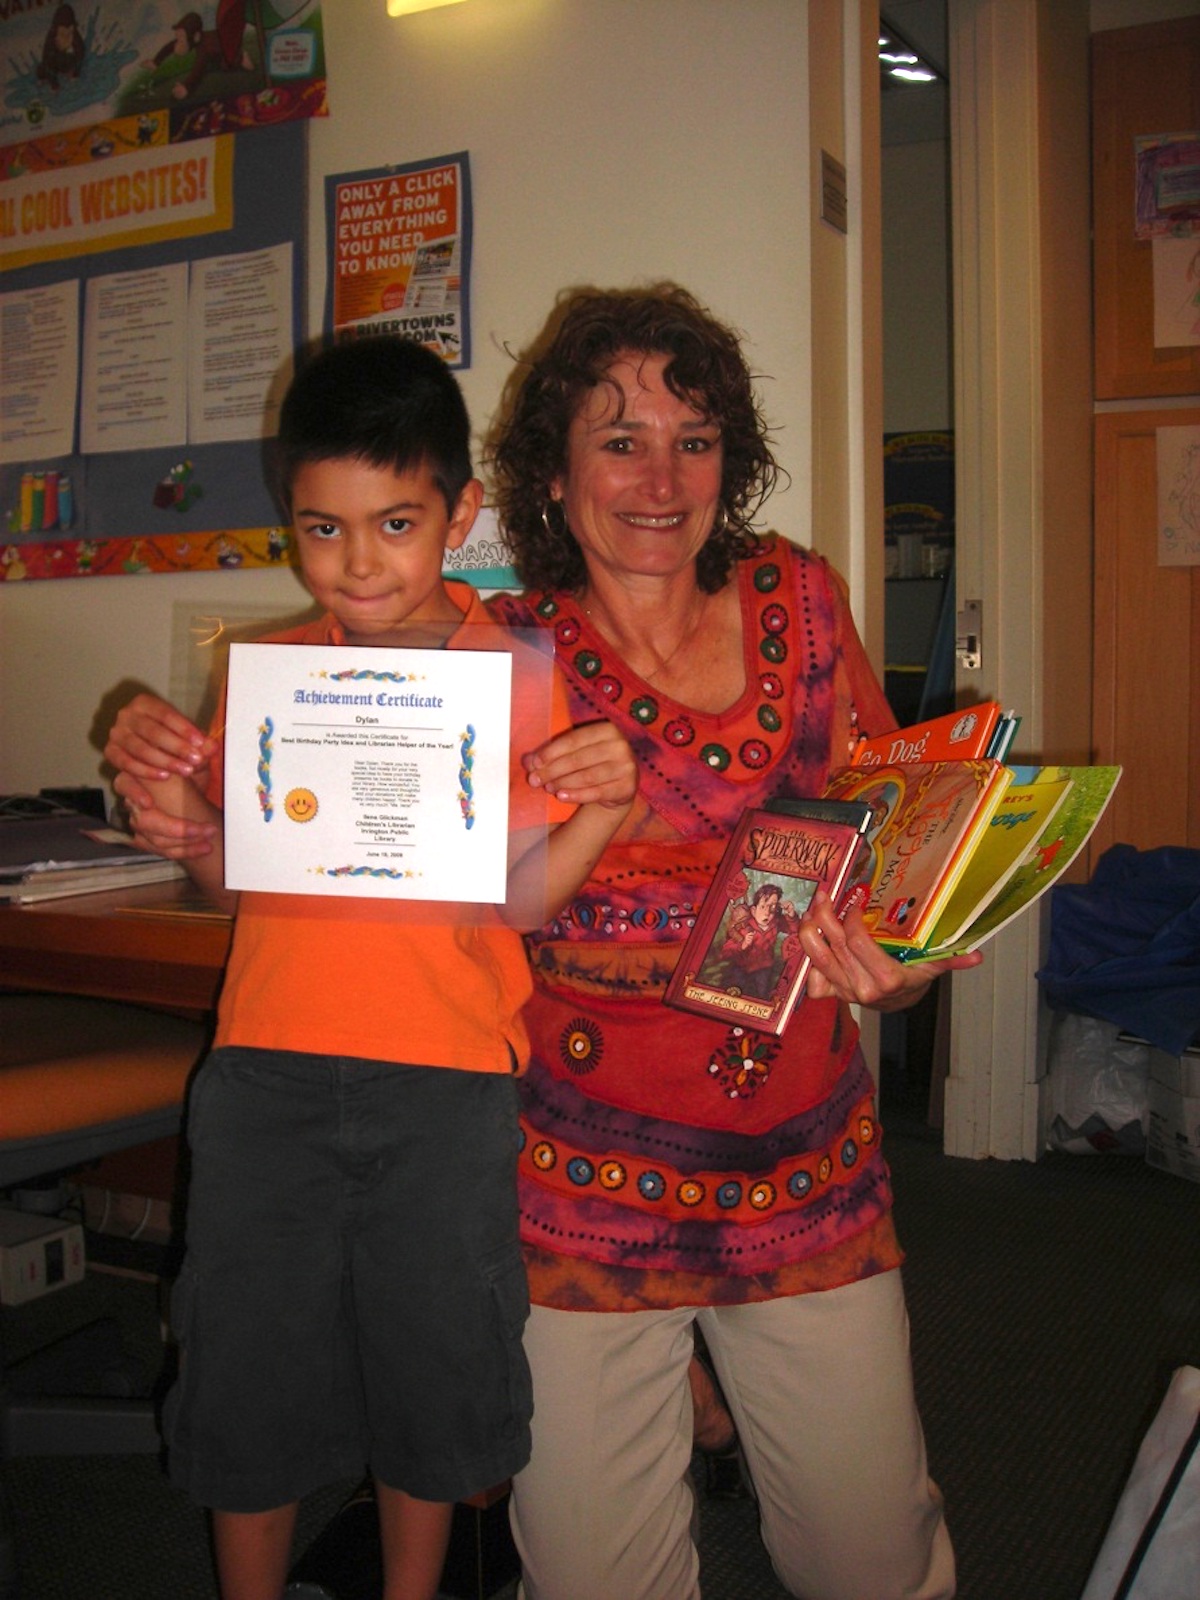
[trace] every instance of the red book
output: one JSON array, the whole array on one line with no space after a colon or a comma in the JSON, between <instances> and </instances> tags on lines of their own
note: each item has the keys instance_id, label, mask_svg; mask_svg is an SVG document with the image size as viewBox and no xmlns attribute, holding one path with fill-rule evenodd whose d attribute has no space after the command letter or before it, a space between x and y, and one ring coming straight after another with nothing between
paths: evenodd
<instances>
[{"instance_id":1,"label":"red book","mask_svg":"<svg viewBox=\"0 0 1200 1600\"><path fill-rule=\"evenodd\" d=\"M771 808L746 810L733 834L665 993L666 1002L686 1010L774 1034L781 1034L803 992L810 965L797 936L798 923L819 887L836 902L849 879L870 815L868 808L817 801L775 801Z\"/></svg>"},{"instance_id":2,"label":"red book","mask_svg":"<svg viewBox=\"0 0 1200 1600\"><path fill-rule=\"evenodd\" d=\"M987 701L879 736L860 740L852 753L852 766L875 766L888 764L950 760L979 759L989 755L989 746L1002 711L998 702Z\"/></svg>"}]
</instances>

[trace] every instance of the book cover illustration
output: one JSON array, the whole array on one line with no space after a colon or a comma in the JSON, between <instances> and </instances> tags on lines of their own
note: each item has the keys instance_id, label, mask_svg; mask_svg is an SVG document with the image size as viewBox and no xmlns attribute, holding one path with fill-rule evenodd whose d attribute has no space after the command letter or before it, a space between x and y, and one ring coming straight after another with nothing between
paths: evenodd
<instances>
[{"instance_id":1,"label":"book cover illustration","mask_svg":"<svg viewBox=\"0 0 1200 1600\"><path fill-rule=\"evenodd\" d=\"M890 763L882 766L841 768L831 776L824 794L835 799L863 801L872 807L873 819L866 836L870 849L857 875L868 887L864 918L874 937L891 950L921 949L961 875L975 843L993 815L1012 777L1008 768L990 759L923 763Z\"/></svg>"},{"instance_id":2,"label":"book cover illustration","mask_svg":"<svg viewBox=\"0 0 1200 1600\"><path fill-rule=\"evenodd\" d=\"M1059 769L1022 769L1026 776L1014 777L946 902L928 941L928 948L941 948L965 936L974 921L1004 888L1063 805L1072 786L1071 778L1059 775Z\"/></svg>"},{"instance_id":3,"label":"book cover illustration","mask_svg":"<svg viewBox=\"0 0 1200 1600\"><path fill-rule=\"evenodd\" d=\"M1051 784L1068 781L1068 787L1063 800L999 890L967 927L951 940L931 942L930 948L907 959L934 959L975 949L1024 911L1059 880L1084 847L1100 819L1121 777L1120 766L1075 767L1049 766L1038 768L1014 767L1014 783L1020 785L1033 781Z\"/></svg>"},{"instance_id":4,"label":"book cover illustration","mask_svg":"<svg viewBox=\"0 0 1200 1600\"><path fill-rule=\"evenodd\" d=\"M782 810L750 809L739 820L666 991L666 1002L702 1015L746 1024L762 1032L780 1034L802 994L810 964L799 943L798 925L818 888L824 888L836 902L848 879L861 846L868 813L860 807L841 822Z\"/></svg>"},{"instance_id":5,"label":"book cover illustration","mask_svg":"<svg viewBox=\"0 0 1200 1600\"><path fill-rule=\"evenodd\" d=\"M861 738L852 754L850 765L868 767L888 764L983 758L991 754L990 745L997 725L1001 719L1001 705L996 701L987 701L871 738Z\"/></svg>"}]
</instances>

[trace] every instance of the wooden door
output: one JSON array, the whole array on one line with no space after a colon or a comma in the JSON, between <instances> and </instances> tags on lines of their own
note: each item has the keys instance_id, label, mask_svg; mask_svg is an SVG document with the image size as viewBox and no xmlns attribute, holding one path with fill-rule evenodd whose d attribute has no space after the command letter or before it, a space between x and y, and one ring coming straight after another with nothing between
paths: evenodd
<instances>
[{"instance_id":1,"label":"wooden door","mask_svg":"<svg viewBox=\"0 0 1200 1600\"><path fill-rule=\"evenodd\" d=\"M1095 508L1093 760L1099 764L1118 763L1124 768L1121 782L1091 842L1092 862L1114 841L1144 849L1171 843L1200 849L1200 566L1159 566L1158 561L1157 429L1200 425L1200 406L1103 414L1096 418L1096 499Z\"/></svg>"}]
</instances>

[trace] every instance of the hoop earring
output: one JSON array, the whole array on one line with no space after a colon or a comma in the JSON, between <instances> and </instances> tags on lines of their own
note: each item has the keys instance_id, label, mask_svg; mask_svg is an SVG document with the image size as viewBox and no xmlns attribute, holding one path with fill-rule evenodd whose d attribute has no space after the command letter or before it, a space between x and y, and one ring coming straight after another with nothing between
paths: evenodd
<instances>
[{"instance_id":1,"label":"hoop earring","mask_svg":"<svg viewBox=\"0 0 1200 1600\"><path fill-rule=\"evenodd\" d=\"M557 503L552 501L543 507L541 514L542 524L549 538L561 538L566 531L565 513L563 517L563 529L556 531L552 525L550 518L550 505Z\"/></svg>"}]
</instances>

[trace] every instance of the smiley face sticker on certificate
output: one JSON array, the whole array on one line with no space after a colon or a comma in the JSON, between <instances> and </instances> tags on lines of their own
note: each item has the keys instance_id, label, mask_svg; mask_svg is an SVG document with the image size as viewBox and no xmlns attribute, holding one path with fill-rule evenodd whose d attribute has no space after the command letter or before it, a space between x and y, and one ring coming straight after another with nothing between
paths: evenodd
<instances>
[{"instance_id":1,"label":"smiley face sticker on certificate","mask_svg":"<svg viewBox=\"0 0 1200 1600\"><path fill-rule=\"evenodd\" d=\"M311 895L333 894L497 904L505 899L511 714L511 657L503 651L388 649L236 643L230 649L225 745L226 883L233 889Z\"/></svg>"},{"instance_id":2,"label":"smiley face sticker on certificate","mask_svg":"<svg viewBox=\"0 0 1200 1600\"><path fill-rule=\"evenodd\" d=\"M311 790L306 788L297 788L290 791L284 801L284 813L291 821L302 824L310 822L318 815L319 802Z\"/></svg>"}]
</instances>

